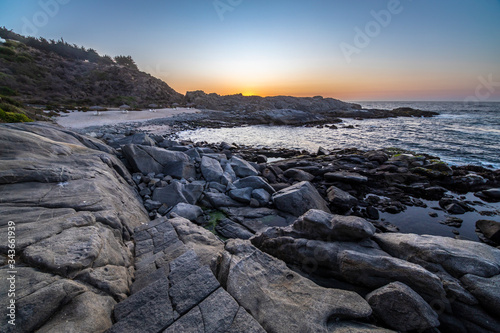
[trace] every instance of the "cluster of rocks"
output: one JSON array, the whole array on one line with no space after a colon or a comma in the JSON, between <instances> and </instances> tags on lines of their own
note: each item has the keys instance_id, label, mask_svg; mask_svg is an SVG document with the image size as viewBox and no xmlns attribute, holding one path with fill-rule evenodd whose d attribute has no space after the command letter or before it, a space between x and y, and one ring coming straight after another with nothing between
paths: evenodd
<instances>
[{"instance_id":1,"label":"cluster of rocks","mask_svg":"<svg viewBox=\"0 0 500 333\"><path fill-rule=\"evenodd\" d=\"M431 158L385 151L361 152L355 150L330 152L321 149L316 156L301 156L272 163L267 162L262 150L243 149L229 144L211 145L182 143L140 134L110 139L111 147L97 140L43 124L1 125L0 138L0 208L3 218L16 222L16 327L0 322L2 332L27 331L52 332L67 331L90 332L383 332L397 331L456 332L500 332L498 287L500 283L500 250L486 244L444 237L382 232L384 225L375 222L379 211L419 204L418 197L431 197L442 201L443 209L468 208L469 204L446 197L446 189L467 186L494 200L495 173L445 167ZM477 224L493 240L499 239L500 229L487 220ZM11 269L8 264L8 247L2 244L0 273L3 280ZM2 284L2 304L9 303L7 286ZM7 235L7 224L1 224L2 235Z\"/></svg>"}]
</instances>

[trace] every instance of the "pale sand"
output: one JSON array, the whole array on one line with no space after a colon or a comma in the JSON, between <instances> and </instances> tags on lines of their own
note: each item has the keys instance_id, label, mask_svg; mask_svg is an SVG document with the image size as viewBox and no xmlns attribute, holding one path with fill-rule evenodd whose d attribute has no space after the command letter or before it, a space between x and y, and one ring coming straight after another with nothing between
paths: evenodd
<instances>
[{"instance_id":1,"label":"pale sand","mask_svg":"<svg viewBox=\"0 0 500 333\"><path fill-rule=\"evenodd\" d=\"M167 109L156 109L154 113L148 110L140 111L130 111L127 113L122 113L122 111L102 111L98 117L94 111L81 112L77 111L73 111L69 113L61 113L61 116L56 118L56 122L60 125L66 128L74 128L79 129L94 126L110 125L122 123L141 122L154 119L165 118L169 118L179 114L192 113L197 113L201 111L197 109L178 108L176 109L165 108Z\"/></svg>"}]
</instances>

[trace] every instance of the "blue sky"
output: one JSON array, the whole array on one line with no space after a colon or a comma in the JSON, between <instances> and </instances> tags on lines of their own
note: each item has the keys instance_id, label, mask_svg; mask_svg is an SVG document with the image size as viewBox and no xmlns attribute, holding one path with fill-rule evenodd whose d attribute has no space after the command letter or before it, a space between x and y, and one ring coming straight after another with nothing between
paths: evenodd
<instances>
[{"instance_id":1,"label":"blue sky","mask_svg":"<svg viewBox=\"0 0 500 333\"><path fill-rule=\"evenodd\" d=\"M431 1L427 0L294 1L234 0L135 1L59 0L0 0L0 24L16 32L54 39L64 38L67 42L94 48L101 54L116 55L131 55L142 69L162 79L181 93L197 89L224 94L237 93L266 95L327 96L350 100L461 100L468 98L491 101L500 99L500 0ZM378 12L382 25L372 14Z\"/></svg>"}]
</instances>

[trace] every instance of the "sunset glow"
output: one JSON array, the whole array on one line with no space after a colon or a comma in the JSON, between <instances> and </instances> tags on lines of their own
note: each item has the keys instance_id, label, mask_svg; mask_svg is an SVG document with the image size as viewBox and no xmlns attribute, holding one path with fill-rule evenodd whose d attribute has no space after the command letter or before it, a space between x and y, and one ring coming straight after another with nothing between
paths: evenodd
<instances>
[{"instance_id":1,"label":"sunset glow","mask_svg":"<svg viewBox=\"0 0 500 333\"><path fill-rule=\"evenodd\" d=\"M285 1L252 1L234 2L233 8L222 13L216 10L211 1L197 0L186 2L167 1L163 2L150 1L124 4L117 1L73 1L58 6L57 12L42 25L33 24L33 18L44 10L37 1L23 1L5 0L0 3L0 17L3 24L17 32L64 40L96 49L100 54L131 55L142 70L162 79L180 93L196 90L221 94L314 96L319 95L347 100L461 100L474 95L482 80L492 75L492 88L482 93L489 101L500 100L500 42L500 2L495 0L471 1L411 1L407 0L375 1L323 1L307 2Z\"/></svg>"}]
</instances>

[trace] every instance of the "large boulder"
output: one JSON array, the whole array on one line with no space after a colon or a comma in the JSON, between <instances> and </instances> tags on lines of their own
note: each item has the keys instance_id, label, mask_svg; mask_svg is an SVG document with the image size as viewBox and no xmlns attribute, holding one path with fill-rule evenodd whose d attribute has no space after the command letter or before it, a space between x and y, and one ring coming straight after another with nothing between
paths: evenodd
<instances>
[{"instance_id":1,"label":"large boulder","mask_svg":"<svg viewBox=\"0 0 500 333\"><path fill-rule=\"evenodd\" d=\"M362 218L354 216L349 216L333 215L320 210L310 210L300 217L293 225L293 229L299 232L302 237L309 239L336 241L357 241L369 238L375 234L375 227L369 222Z\"/></svg>"},{"instance_id":2,"label":"large boulder","mask_svg":"<svg viewBox=\"0 0 500 333\"><path fill-rule=\"evenodd\" d=\"M187 219L191 221L194 221L203 214L203 210L198 206L185 203L178 203L170 212L170 214L175 214L179 216Z\"/></svg>"},{"instance_id":3,"label":"large boulder","mask_svg":"<svg viewBox=\"0 0 500 333\"><path fill-rule=\"evenodd\" d=\"M123 146L122 151L127 160L136 172L141 172L144 174L152 173L169 175L175 178L186 178L184 179L193 178L197 175L196 174L194 165L190 158L184 152L171 151L160 148L136 145L131 144Z\"/></svg>"},{"instance_id":4,"label":"large boulder","mask_svg":"<svg viewBox=\"0 0 500 333\"><path fill-rule=\"evenodd\" d=\"M173 181L172 183L164 187L159 187L154 190L153 195L153 200L163 203L169 206L175 206L180 203L185 203L193 205L197 203L201 196L203 192L203 185L195 183L183 184L177 181Z\"/></svg>"},{"instance_id":5,"label":"large boulder","mask_svg":"<svg viewBox=\"0 0 500 333\"><path fill-rule=\"evenodd\" d=\"M275 193L275 191L272 186L269 185L262 177L256 176L251 176L239 179L232 184L237 188L247 188L249 187L253 189L263 189L267 191L267 192L271 194Z\"/></svg>"},{"instance_id":6,"label":"large boulder","mask_svg":"<svg viewBox=\"0 0 500 333\"><path fill-rule=\"evenodd\" d=\"M251 164L244 160L236 156L233 156L229 161L230 164L235 173L238 177L243 178L252 176L256 176L259 174L258 172Z\"/></svg>"},{"instance_id":7,"label":"large boulder","mask_svg":"<svg viewBox=\"0 0 500 333\"><path fill-rule=\"evenodd\" d=\"M307 172L299 169L294 168L290 168L284 172L284 175L288 178L292 179L296 181L312 181L314 178L314 176Z\"/></svg>"},{"instance_id":8,"label":"large boulder","mask_svg":"<svg viewBox=\"0 0 500 333\"><path fill-rule=\"evenodd\" d=\"M374 311L375 315L383 321L388 326L396 330L405 332L407 331L424 330L436 327L440 325L437 314L426 301L410 288L404 284L399 282L394 282L376 290L367 295L366 299Z\"/></svg>"},{"instance_id":9,"label":"large boulder","mask_svg":"<svg viewBox=\"0 0 500 333\"><path fill-rule=\"evenodd\" d=\"M203 156L201 162L201 167L200 165L201 171L203 176L207 182L215 182L220 183L222 178L224 174L224 171L221 166L218 160L205 156Z\"/></svg>"},{"instance_id":10,"label":"large boulder","mask_svg":"<svg viewBox=\"0 0 500 333\"><path fill-rule=\"evenodd\" d=\"M421 236L412 234L386 233L374 235L374 240L387 252L396 257L410 261L431 269L431 267L440 266L452 276L459 278L466 274L471 273L483 277L489 277L500 274L500 250L481 243L444 237L425 235Z\"/></svg>"},{"instance_id":11,"label":"large boulder","mask_svg":"<svg viewBox=\"0 0 500 333\"><path fill-rule=\"evenodd\" d=\"M500 223L495 221L489 220L480 220L476 222L476 228L478 228L483 235L488 239L497 244L500 244Z\"/></svg>"},{"instance_id":12,"label":"large boulder","mask_svg":"<svg viewBox=\"0 0 500 333\"><path fill-rule=\"evenodd\" d=\"M327 196L328 200L334 208L331 208L343 212L347 211L358 203L357 199L348 193L332 185L327 191Z\"/></svg>"},{"instance_id":13,"label":"large boulder","mask_svg":"<svg viewBox=\"0 0 500 333\"><path fill-rule=\"evenodd\" d=\"M310 182L301 182L275 193L272 198L277 209L291 214L297 216L299 216L311 209L318 209L330 213L330 211L326 202Z\"/></svg>"},{"instance_id":14,"label":"large boulder","mask_svg":"<svg viewBox=\"0 0 500 333\"><path fill-rule=\"evenodd\" d=\"M477 276L473 273L463 276L460 280L472 294L476 297L486 310L495 316L500 317L500 274L490 278L486 278Z\"/></svg>"},{"instance_id":15,"label":"large boulder","mask_svg":"<svg viewBox=\"0 0 500 333\"><path fill-rule=\"evenodd\" d=\"M367 318L371 313L371 309L365 300L353 292L335 289L322 288L289 269L284 263L258 250L247 241L237 240L231 240L226 243L225 252L218 258L217 278L229 293L242 306L259 322L266 331L275 332L330 332L335 328L339 320L346 321Z\"/></svg>"},{"instance_id":16,"label":"large boulder","mask_svg":"<svg viewBox=\"0 0 500 333\"><path fill-rule=\"evenodd\" d=\"M142 133L138 133L131 135L124 138L114 140L109 142L110 147L119 148L124 145L131 144L138 145L151 146L155 146L156 142L147 135L148 134Z\"/></svg>"}]
</instances>

